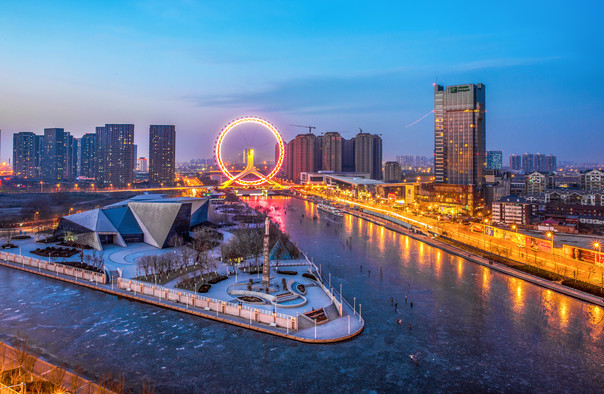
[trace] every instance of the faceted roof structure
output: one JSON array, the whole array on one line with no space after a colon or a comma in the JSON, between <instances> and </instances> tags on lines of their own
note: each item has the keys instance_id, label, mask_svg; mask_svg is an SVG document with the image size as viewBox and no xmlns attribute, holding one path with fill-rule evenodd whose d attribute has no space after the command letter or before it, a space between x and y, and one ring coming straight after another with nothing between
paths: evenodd
<instances>
[{"instance_id":1,"label":"faceted roof structure","mask_svg":"<svg viewBox=\"0 0 604 394\"><path fill-rule=\"evenodd\" d=\"M113 243L126 247L126 242L144 242L159 248L168 246L171 236L187 233L192 227L207 221L209 199L189 198L167 198L163 195L155 194L144 194L108 206L66 216L62 218L56 231L57 235L68 235L98 250L102 250L102 244L107 242L111 239Z\"/></svg>"}]
</instances>

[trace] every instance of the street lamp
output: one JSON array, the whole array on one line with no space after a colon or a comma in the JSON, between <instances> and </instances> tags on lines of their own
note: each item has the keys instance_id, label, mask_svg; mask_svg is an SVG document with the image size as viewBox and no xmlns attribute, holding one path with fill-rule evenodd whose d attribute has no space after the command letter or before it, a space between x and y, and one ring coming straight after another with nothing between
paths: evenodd
<instances>
[{"instance_id":1,"label":"street lamp","mask_svg":"<svg viewBox=\"0 0 604 394\"><path fill-rule=\"evenodd\" d=\"M602 263L601 258L601 242L597 241L592 245L596 248L598 248L598 255L596 261L598 263Z\"/></svg>"},{"instance_id":2,"label":"street lamp","mask_svg":"<svg viewBox=\"0 0 604 394\"><path fill-rule=\"evenodd\" d=\"M516 233L517 231L517 227L514 223L512 226L512 228Z\"/></svg>"},{"instance_id":3,"label":"street lamp","mask_svg":"<svg viewBox=\"0 0 604 394\"><path fill-rule=\"evenodd\" d=\"M554 236L553 232L547 232L547 237L551 239L551 252L553 255L554 251Z\"/></svg>"}]
</instances>

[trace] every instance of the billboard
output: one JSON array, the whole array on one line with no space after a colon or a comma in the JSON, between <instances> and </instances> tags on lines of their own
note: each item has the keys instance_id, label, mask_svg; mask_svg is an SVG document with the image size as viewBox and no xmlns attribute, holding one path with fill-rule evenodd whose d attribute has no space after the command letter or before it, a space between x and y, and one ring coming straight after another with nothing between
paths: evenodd
<instances>
[{"instance_id":1,"label":"billboard","mask_svg":"<svg viewBox=\"0 0 604 394\"><path fill-rule=\"evenodd\" d=\"M471 230L474 232L480 233L484 233L484 224L472 223Z\"/></svg>"},{"instance_id":2,"label":"billboard","mask_svg":"<svg viewBox=\"0 0 604 394\"><path fill-rule=\"evenodd\" d=\"M564 244L563 247L564 255L569 258L584 262L595 264L596 263L600 264L604 263L604 255L600 254L598 257L598 252L592 250L580 248Z\"/></svg>"},{"instance_id":3,"label":"billboard","mask_svg":"<svg viewBox=\"0 0 604 394\"><path fill-rule=\"evenodd\" d=\"M530 249L536 251L543 251L548 253L552 253L552 242L544 239L531 237L527 237L529 240Z\"/></svg>"}]
</instances>

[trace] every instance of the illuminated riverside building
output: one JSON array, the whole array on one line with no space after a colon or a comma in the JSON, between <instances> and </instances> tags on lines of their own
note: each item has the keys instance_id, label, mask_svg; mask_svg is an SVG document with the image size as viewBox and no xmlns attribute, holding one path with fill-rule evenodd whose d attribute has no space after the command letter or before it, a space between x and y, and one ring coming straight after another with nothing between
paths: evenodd
<instances>
[{"instance_id":1,"label":"illuminated riverside building","mask_svg":"<svg viewBox=\"0 0 604 394\"><path fill-rule=\"evenodd\" d=\"M486 165L485 148L486 143L485 122L485 86L481 84L467 84L444 87L440 85L434 85L435 143L434 147L435 167L435 182L462 185L481 185L484 181L484 173Z\"/></svg>"},{"instance_id":2,"label":"illuminated riverside building","mask_svg":"<svg viewBox=\"0 0 604 394\"><path fill-rule=\"evenodd\" d=\"M133 182L134 176L134 124L106 124L105 127L96 127L96 158L97 166L96 180L100 187L124 187Z\"/></svg>"},{"instance_id":3,"label":"illuminated riverside building","mask_svg":"<svg viewBox=\"0 0 604 394\"><path fill-rule=\"evenodd\" d=\"M151 125L149 135L149 181L153 183L162 184L165 186L173 186L175 177L175 125Z\"/></svg>"},{"instance_id":4,"label":"illuminated riverside building","mask_svg":"<svg viewBox=\"0 0 604 394\"><path fill-rule=\"evenodd\" d=\"M532 215L537 208L537 204L531 203L521 197L515 196L507 196L493 203L492 208L492 220L496 223L525 225L530 224Z\"/></svg>"}]
</instances>

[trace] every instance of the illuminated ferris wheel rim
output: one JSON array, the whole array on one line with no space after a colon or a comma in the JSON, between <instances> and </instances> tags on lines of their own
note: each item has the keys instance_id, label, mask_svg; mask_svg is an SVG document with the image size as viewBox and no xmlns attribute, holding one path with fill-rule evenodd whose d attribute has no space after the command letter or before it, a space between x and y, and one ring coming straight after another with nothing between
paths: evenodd
<instances>
[{"instance_id":1,"label":"illuminated ferris wheel rim","mask_svg":"<svg viewBox=\"0 0 604 394\"><path fill-rule=\"evenodd\" d=\"M261 125L270 130L277 140L277 144L279 151L278 159L274 168L265 178L251 181L247 180L237 179L236 182L242 185L253 186L263 184L267 180L272 179L280 170L284 160L284 143L280 133L276 127L266 120L259 117L247 116L232 121L225 126L218 135L215 145L215 154L217 163L221 171L225 175L231 180L235 179L235 175L231 174L224 163L222 157L222 148L223 140L230 130L239 125L249 123L253 123Z\"/></svg>"}]
</instances>

